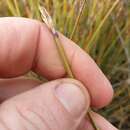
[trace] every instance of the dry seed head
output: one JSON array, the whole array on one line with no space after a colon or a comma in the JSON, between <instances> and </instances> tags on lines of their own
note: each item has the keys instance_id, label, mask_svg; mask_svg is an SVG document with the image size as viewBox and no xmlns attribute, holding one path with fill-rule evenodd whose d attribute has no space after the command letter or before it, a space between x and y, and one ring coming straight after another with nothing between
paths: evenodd
<instances>
[{"instance_id":1,"label":"dry seed head","mask_svg":"<svg viewBox=\"0 0 130 130\"><path fill-rule=\"evenodd\" d=\"M56 31L55 30L51 16L49 14L46 9L42 6L43 7L39 6L39 10L41 14L42 19L48 27L52 32L54 35Z\"/></svg>"}]
</instances>

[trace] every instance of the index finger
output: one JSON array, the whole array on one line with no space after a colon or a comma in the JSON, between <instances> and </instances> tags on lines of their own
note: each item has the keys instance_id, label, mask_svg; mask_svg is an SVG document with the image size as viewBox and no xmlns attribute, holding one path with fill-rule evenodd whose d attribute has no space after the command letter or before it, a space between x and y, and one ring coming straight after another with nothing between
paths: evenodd
<instances>
[{"instance_id":1,"label":"index finger","mask_svg":"<svg viewBox=\"0 0 130 130\"><path fill-rule=\"evenodd\" d=\"M21 18L1 18L0 21L0 57L1 55L0 62L0 77L15 77L24 74L30 70L32 69L39 74L48 78L49 79L53 79L60 78L64 76L65 72L54 43L54 40L50 32L47 27L43 24L39 22L32 20ZM71 67L76 79L80 80L86 87L88 90L91 96L92 100L92 105L97 107L101 107L109 103L112 97L113 93L112 87L107 79L89 55L87 54L80 48L70 40L61 34L60 33L60 38L64 46L67 53L67 55L71 64Z\"/></svg>"}]
</instances>

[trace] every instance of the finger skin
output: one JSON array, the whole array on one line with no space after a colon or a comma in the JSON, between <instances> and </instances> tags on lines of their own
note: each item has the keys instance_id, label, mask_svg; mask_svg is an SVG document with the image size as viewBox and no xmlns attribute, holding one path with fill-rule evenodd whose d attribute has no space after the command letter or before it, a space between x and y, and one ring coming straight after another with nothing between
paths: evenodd
<instances>
[{"instance_id":1,"label":"finger skin","mask_svg":"<svg viewBox=\"0 0 130 130\"><path fill-rule=\"evenodd\" d=\"M98 114L94 112L91 113L91 114L99 129L102 130L118 130L118 129L108 122L105 118ZM80 130L88 130L86 129L90 130L94 130L94 129L91 124L89 120L88 122L88 119L84 119L79 128L77 129Z\"/></svg>"},{"instance_id":2,"label":"finger skin","mask_svg":"<svg viewBox=\"0 0 130 130\"><path fill-rule=\"evenodd\" d=\"M14 77L25 74L27 72L31 69L32 69L37 73L48 78L49 79L56 79L64 76L65 72L57 51L55 46L53 37L47 27L43 24L39 22L33 20L22 18L0 18L0 57L1 55L0 62L0 77ZM88 54L87 54L82 50L74 43L61 34L59 34L63 45L67 53L67 55L70 61L72 70L76 78L77 79L81 81L86 87L88 90L91 96L92 100L92 106L97 107L102 107L108 104L111 100L113 96L113 91L111 85L107 79L95 63L90 57Z\"/></svg>"},{"instance_id":3,"label":"finger skin","mask_svg":"<svg viewBox=\"0 0 130 130\"><path fill-rule=\"evenodd\" d=\"M2 104L0 108L0 123L5 129L6 130L10 129L11 130L51 130L49 129L58 130L76 130L76 129L80 123L80 122L84 117L85 116L87 111L90 104L90 101L88 93L84 87L80 82L74 80L66 79L61 79L59 80L58 80L43 84L36 88L24 93L10 99L3 103ZM59 93L59 86L61 89L61 84L63 88L63 84L72 84L78 87L72 89L72 86L65 86L65 90L66 88L71 90L68 91L74 94L73 95L68 93L66 93L60 90L61 93L60 98L64 95L65 96L66 94L67 98L67 105L69 102L69 108L66 104L62 104L64 100L60 100L58 97L57 92ZM76 100L72 97L74 96L77 98Z\"/></svg>"},{"instance_id":4,"label":"finger skin","mask_svg":"<svg viewBox=\"0 0 130 130\"><path fill-rule=\"evenodd\" d=\"M5 79L0 79L0 102L3 102L4 100L8 100L7 99L17 95L24 92L29 90L35 87L36 87L41 84L41 81L32 79L28 79L24 77L18 77L20 78Z\"/></svg>"}]
</instances>

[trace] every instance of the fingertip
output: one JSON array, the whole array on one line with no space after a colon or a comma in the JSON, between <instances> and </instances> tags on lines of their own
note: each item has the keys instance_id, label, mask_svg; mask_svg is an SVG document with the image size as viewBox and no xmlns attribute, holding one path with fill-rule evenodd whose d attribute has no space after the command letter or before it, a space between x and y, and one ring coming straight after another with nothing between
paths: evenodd
<instances>
[{"instance_id":1,"label":"fingertip","mask_svg":"<svg viewBox=\"0 0 130 130\"><path fill-rule=\"evenodd\" d=\"M96 102L94 99L92 103L91 106L100 109L98 108L102 108L110 104L113 98L113 96L114 92L110 83L108 83L108 85L103 87L103 88L100 92L101 96L100 94L99 99L98 97Z\"/></svg>"},{"instance_id":2,"label":"fingertip","mask_svg":"<svg viewBox=\"0 0 130 130\"><path fill-rule=\"evenodd\" d=\"M72 68L75 75L78 80L79 80L85 85L89 92L91 97L91 104L92 106L97 108L101 108L109 104L112 99L113 95L113 91L112 86L109 81L100 69L96 64L92 58L85 52L80 50L80 48L77 48L77 51L74 53L72 63Z\"/></svg>"}]
</instances>

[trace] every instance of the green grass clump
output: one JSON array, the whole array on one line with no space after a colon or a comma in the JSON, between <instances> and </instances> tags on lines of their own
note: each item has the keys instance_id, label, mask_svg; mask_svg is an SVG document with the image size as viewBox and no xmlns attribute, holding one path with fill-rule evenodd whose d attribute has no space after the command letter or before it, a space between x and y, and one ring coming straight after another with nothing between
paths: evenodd
<instances>
[{"instance_id":1,"label":"green grass clump","mask_svg":"<svg viewBox=\"0 0 130 130\"><path fill-rule=\"evenodd\" d=\"M69 0L11 0L0 0L0 16L20 16L32 18L40 20L40 14L38 9L39 3L45 7L51 15L53 19L55 25L57 29L65 35L70 38L74 41L82 48L93 57L93 58L111 82L115 91L114 99L112 103L108 107L101 110L100 112L108 119L119 128L123 130L128 130L130 127L129 123L130 117L130 102L129 104L130 96L130 4L129 0Z\"/></svg>"}]
</instances>

